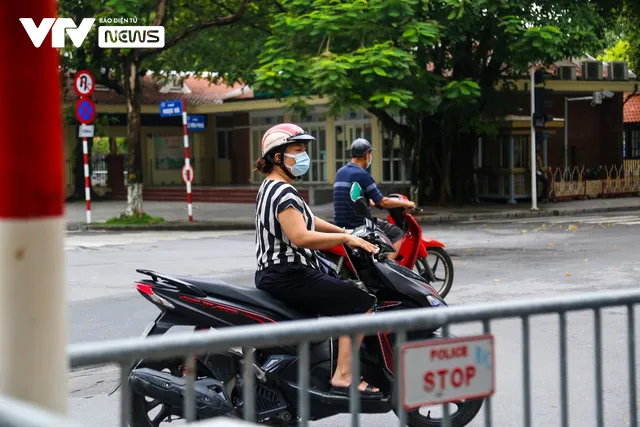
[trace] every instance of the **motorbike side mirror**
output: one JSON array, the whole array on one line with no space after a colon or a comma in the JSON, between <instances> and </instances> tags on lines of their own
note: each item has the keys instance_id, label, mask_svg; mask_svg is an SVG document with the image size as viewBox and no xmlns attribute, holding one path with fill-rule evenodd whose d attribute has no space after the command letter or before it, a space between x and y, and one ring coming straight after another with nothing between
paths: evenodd
<instances>
[{"instance_id":1,"label":"motorbike side mirror","mask_svg":"<svg viewBox=\"0 0 640 427\"><path fill-rule=\"evenodd\" d=\"M366 199L361 196L355 200L354 212L356 216L361 217L368 217L369 213L368 206Z\"/></svg>"}]
</instances>

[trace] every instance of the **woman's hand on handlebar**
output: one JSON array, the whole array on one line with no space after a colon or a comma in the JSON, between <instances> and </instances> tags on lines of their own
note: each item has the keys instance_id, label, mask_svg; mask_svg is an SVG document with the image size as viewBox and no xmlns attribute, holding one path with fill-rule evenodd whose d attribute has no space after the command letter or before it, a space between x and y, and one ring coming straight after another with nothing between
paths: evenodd
<instances>
[{"instance_id":1,"label":"woman's hand on handlebar","mask_svg":"<svg viewBox=\"0 0 640 427\"><path fill-rule=\"evenodd\" d=\"M377 253L379 248L375 245L365 240L355 236L351 235L346 235L345 244L352 249L361 249L367 252L372 253Z\"/></svg>"}]
</instances>

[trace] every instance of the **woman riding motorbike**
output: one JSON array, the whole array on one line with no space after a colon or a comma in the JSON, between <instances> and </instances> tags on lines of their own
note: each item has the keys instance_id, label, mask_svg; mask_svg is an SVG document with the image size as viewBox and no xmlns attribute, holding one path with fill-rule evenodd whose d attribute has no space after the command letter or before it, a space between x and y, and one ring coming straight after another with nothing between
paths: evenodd
<instances>
[{"instance_id":1,"label":"woman riding motorbike","mask_svg":"<svg viewBox=\"0 0 640 427\"><path fill-rule=\"evenodd\" d=\"M334 316L360 313L369 314L373 309L373 300L370 295L351 284L329 274L317 250L326 249L343 244L373 253L378 250L375 245L351 235L351 231L340 228L316 217L291 183L294 179L298 179L309 170L310 159L306 151L306 144L316 139L297 125L287 123L277 125L266 131L261 142L261 156L256 163L256 169L265 176L257 197L256 232L256 252L258 268L255 277L256 287L311 316ZM348 396L351 383L351 339L347 336L339 338L338 360L335 374L331 377L332 393ZM358 388L364 396L379 397L381 391L362 381Z\"/></svg>"}]
</instances>

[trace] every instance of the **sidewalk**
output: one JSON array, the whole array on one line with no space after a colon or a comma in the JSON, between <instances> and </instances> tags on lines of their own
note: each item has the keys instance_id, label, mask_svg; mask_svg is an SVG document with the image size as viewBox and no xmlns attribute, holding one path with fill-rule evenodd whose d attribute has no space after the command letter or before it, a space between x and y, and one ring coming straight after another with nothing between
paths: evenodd
<instances>
[{"instance_id":1,"label":"sidewalk","mask_svg":"<svg viewBox=\"0 0 640 427\"><path fill-rule=\"evenodd\" d=\"M194 203L194 223L188 223L186 203L176 202L145 202L143 206L146 213L152 216L163 218L168 222L151 226L106 226L98 224L112 217L119 216L125 207L125 201L103 201L92 203L92 223L89 229L128 230L191 230L195 231L214 230L250 230L254 229L255 211L255 204ZM632 197L559 202L539 205L539 211L531 211L529 202L523 202L517 205L497 204L485 204L456 208L425 207L423 214L415 214L421 224L450 223L459 221L522 218L527 217L539 217L627 211L640 210L640 197ZM72 230L85 229L85 202L75 202L66 204L66 214L67 228ZM321 218L332 220L333 211L332 204L313 206L314 213ZM386 217L386 210L373 209L373 213L379 217Z\"/></svg>"}]
</instances>

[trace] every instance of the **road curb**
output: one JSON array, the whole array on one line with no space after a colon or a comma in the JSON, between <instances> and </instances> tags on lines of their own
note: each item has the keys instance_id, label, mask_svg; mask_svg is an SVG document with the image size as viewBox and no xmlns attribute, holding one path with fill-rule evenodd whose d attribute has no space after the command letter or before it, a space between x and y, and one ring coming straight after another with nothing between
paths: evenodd
<instances>
[{"instance_id":1,"label":"road curb","mask_svg":"<svg viewBox=\"0 0 640 427\"><path fill-rule=\"evenodd\" d=\"M622 212L640 209L640 206L617 206L613 207L585 208L543 209L537 211L524 211L493 212L469 214L438 214L431 216L420 216L415 219L421 224L441 224L456 223L465 221L502 220L529 218L542 218L597 213ZM190 223L186 222L177 221L151 225L113 226L101 224L67 223L67 231L112 231L116 232L131 231L246 231L255 230L254 221L206 221Z\"/></svg>"},{"instance_id":2,"label":"road curb","mask_svg":"<svg viewBox=\"0 0 640 427\"><path fill-rule=\"evenodd\" d=\"M584 208L546 209L535 211L519 211L488 213L438 215L415 218L421 224L448 223L455 223L465 221L473 221L509 219L540 218L575 215L596 213L621 212L636 210L640 206L618 206L614 207Z\"/></svg>"},{"instance_id":3,"label":"road curb","mask_svg":"<svg viewBox=\"0 0 640 427\"><path fill-rule=\"evenodd\" d=\"M215 221L217 222L196 222L192 223L182 222L169 222L160 224L144 225L133 225L129 226L123 225L111 225L93 224L89 225L80 223L71 223L67 224L67 231L112 231L116 232L129 231L233 231L254 230L255 226L253 222L241 222L237 221L231 222Z\"/></svg>"}]
</instances>

